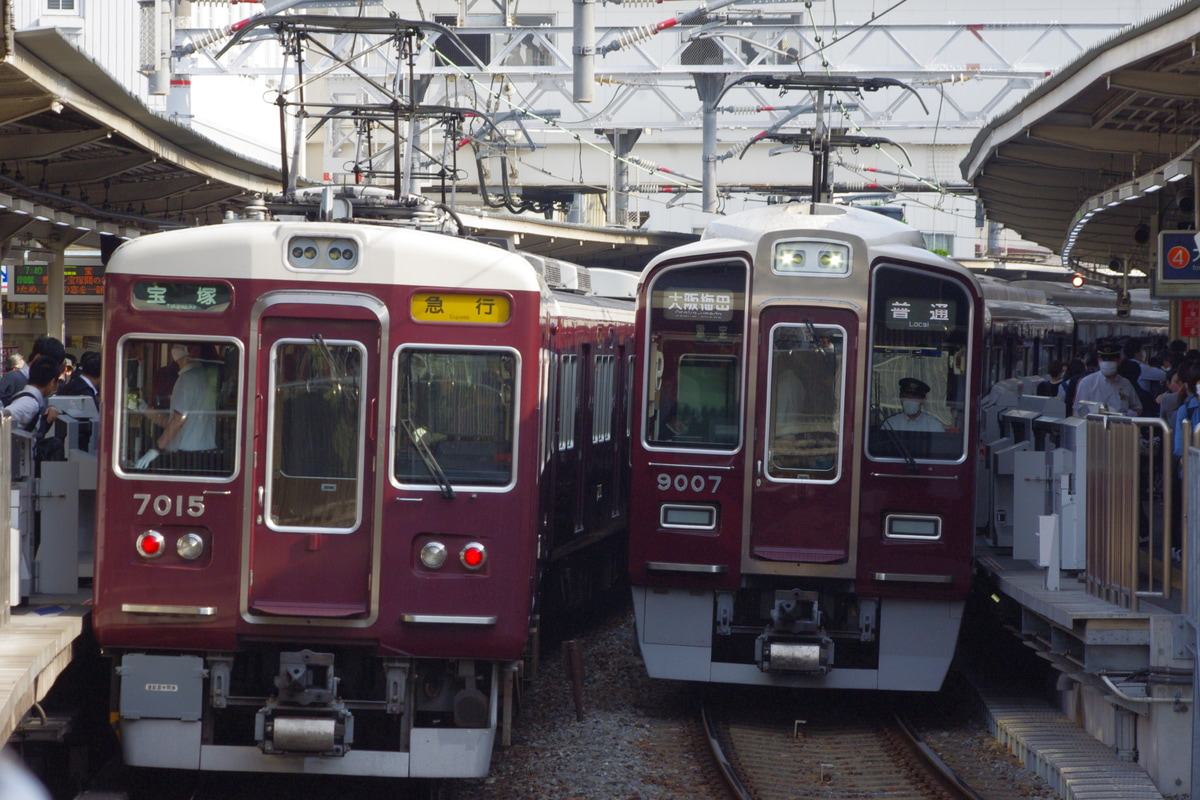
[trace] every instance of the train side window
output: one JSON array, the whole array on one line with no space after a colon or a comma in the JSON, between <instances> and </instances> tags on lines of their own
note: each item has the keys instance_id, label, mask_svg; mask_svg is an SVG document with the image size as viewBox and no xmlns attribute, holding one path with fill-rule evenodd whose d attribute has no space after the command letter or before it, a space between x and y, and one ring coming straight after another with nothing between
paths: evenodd
<instances>
[{"instance_id":1,"label":"train side window","mask_svg":"<svg viewBox=\"0 0 1200 800\"><path fill-rule=\"evenodd\" d=\"M406 347L399 350L396 374L395 446L394 477L400 483L437 486L434 469L440 470L452 485L508 487L514 479L514 454L518 400L518 360L515 352L508 349L465 350L441 348ZM419 449L413 438L425 446Z\"/></svg>"},{"instance_id":2,"label":"train side window","mask_svg":"<svg viewBox=\"0 0 1200 800\"><path fill-rule=\"evenodd\" d=\"M904 266L881 264L873 272L871 306L872 347L869 395L870 411L869 416L868 455L879 460L921 460L958 462L966 456L966 422L971 412L969 408L967 366L972 303L960 280Z\"/></svg>"},{"instance_id":3,"label":"train side window","mask_svg":"<svg viewBox=\"0 0 1200 800\"><path fill-rule=\"evenodd\" d=\"M241 351L237 341L170 339L129 337L121 343L118 384L124 391L116 439L118 467L122 472L133 476L231 478L235 471L238 431L237 406L240 393Z\"/></svg>"},{"instance_id":4,"label":"train side window","mask_svg":"<svg viewBox=\"0 0 1200 800\"><path fill-rule=\"evenodd\" d=\"M824 325L776 325L771 334L772 347L768 391L771 405L766 460L768 478L779 480L834 482L838 478L842 432L842 401L844 389L844 355L845 333L842 328Z\"/></svg>"},{"instance_id":5,"label":"train side window","mask_svg":"<svg viewBox=\"0 0 1200 800\"><path fill-rule=\"evenodd\" d=\"M747 268L744 262L719 262L671 268L656 275L649 288L650 304L644 427L642 433L648 445L664 447L712 450L736 450L740 443L742 411L744 309Z\"/></svg>"}]
</instances>

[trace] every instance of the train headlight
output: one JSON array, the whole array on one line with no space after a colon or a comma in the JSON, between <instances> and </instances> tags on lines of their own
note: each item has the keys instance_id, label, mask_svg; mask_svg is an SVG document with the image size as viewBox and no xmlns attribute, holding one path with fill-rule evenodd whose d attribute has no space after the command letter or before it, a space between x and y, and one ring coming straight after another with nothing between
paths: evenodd
<instances>
[{"instance_id":1,"label":"train headlight","mask_svg":"<svg viewBox=\"0 0 1200 800\"><path fill-rule=\"evenodd\" d=\"M147 530L140 534L136 541L136 548L138 553L145 558L150 559L155 559L161 556L165 548L165 540L162 534L155 530Z\"/></svg>"},{"instance_id":2,"label":"train headlight","mask_svg":"<svg viewBox=\"0 0 1200 800\"><path fill-rule=\"evenodd\" d=\"M472 571L477 570L483 567L487 559L487 555L485 547L481 543L475 542L471 542L465 546L459 554L460 560L463 566Z\"/></svg>"},{"instance_id":3,"label":"train headlight","mask_svg":"<svg viewBox=\"0 0 1200 800\"><path fill-rule=\"evenodd\" d=\"M201 536L193 532L189 532L180 536L176 542L176 550L179 556L184 559L189 561L198 559L204 552L204 542Z\"/></svg>"},{"instance_id":4,"label":"train headlight","mask_svg":"<svg viewBox=\"0 0 1200 800\"><path fill-rule=\"evenodd\" d=\"M442 543L435 541L430 541L423 545L420 551L419 557L423 565L427 568L436 570L441 568L445 563L447 555L447 549Z\"/></svg>"},{"instance_id":5,"label":"train headlight","mask_svg":"<svg viewBox=\"0 0 1200 800\"><path fill-rule=\"evenodd\" d=\"M298 237L291 240L288 245L288 260L292 267L307 268L312 268L316 263L318 255L317 243L314 239L303 237Z\"/></svg>"},{"instance_id":6,"label":"train headlight","mask_svg":"<svg viewBox=\"0 0 1200 800\"><path fill-rule=\"evenodd\" d=\"M335 239L330 243L327 254L332 266L338 269L351 269L357 264L357 243L347 239Z\"/></svg>"}]
</instances>

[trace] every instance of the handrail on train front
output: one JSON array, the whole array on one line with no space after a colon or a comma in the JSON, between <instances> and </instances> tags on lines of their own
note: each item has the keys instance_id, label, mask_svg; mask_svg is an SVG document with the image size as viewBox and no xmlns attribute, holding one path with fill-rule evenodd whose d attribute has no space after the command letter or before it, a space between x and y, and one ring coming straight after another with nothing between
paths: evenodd
<instances>
[{"instance_id":1,"label":"handrail on train front","mask_svg":"<svg viewBox=\"0 0 1200 800\"><path fill-rule=\"evenodd\" d=\"M1136 612L1141 598L1169 598L1171 593L1171 546L1173 523L1172 441L1170 428L1162 419L1091 413L1087 417L1087 491L1086 508L1087 553L1085 587L1090 594ZM1150 544L1144 568L1138 554L1143 537ZM1161 511L1154 497L1155 487L1162 485ZM1185 574L1181 599L1186 603L1189 589ZM1142 488L1148 481L1147 502L1142 501ZM1160 546L1155 558L1156 537Z\"/></svg>"}]
</instances>

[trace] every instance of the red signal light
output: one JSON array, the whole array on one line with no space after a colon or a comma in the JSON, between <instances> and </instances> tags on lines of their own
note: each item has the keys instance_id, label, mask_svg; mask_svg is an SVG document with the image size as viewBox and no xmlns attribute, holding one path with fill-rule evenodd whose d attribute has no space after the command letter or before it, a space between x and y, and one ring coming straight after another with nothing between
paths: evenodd
<instances>
[{"instance_id":1,"label":"red signal light","mask_svg":"<svg viewBox=\"0 0 1200 800\"><path fill-rule=\"evenodd\" d=\"M146 558L151 559L159 557L164 550L165 540L160 532L153 530L148 530L139 535L136 542L136 548L139 554Z\"/></svg>"},{"instance_id":2,"label":"red signal light","mask_svg":"<svg viewBox=\"0 0 1200 800\"><path fill-rule=\"evenodd\" d=\"M460 554L460 561L468 570L478 570L483 566L487 558L486 550L483 545L477 542L471 542L464 547Z\"/></svg>"}]
</instances>

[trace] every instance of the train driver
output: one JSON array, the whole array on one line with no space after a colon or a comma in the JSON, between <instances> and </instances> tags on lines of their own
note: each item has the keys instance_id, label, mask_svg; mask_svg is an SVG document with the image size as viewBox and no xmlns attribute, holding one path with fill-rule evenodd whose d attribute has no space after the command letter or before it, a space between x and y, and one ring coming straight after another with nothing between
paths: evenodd
<instances>
[{"instance_id":1,"label":"train driver","mask_svg":"<svg viewBox=\"0 0 1200 800\"><path fill-rule=\"evenodd\" d=\"M163 453L210 451L216 450L216 420L217 384L206 363L201 360L201 345L194 343L175 343L170 348L170 357L179 367L179 373L172 392L169 412L149 408L138 408L145 416L162 429L162 433L154 440L154 445L133 465L139 469L145 469Z\"/></svg>"},{"instance_id":2,"label":"train driver","mask_svg":"<svg viewBox=\"0 0 1200 800\"><path fill-rule=\"evenodd\" d=\"M1102 344L1097 346L1097 354L1099 361L1099 370L1080 379L1076 389L1074 414L1085 417L1088 409L1080 404L1085 401L1100 402L1111 412L1131 416L1138 416L1142 411L1141 402L1135 389L1129 380L1117 373L1122 356L1122 348L1115 344Z\"/></svg>"},{"instance_id":3,"label":"train driver","mask_svg":"<svg viewBox=\"0 0 1200 800\"><path fill-rule=\"evenodd\" d=\"M890 430L929 433L945 433L945 426L932 415L924 412L924 406L931 386L918 379L909 377L899 380L899 395L902 407L902 411L884 420L883 427Z\"/></svg>"}]
</instances>

